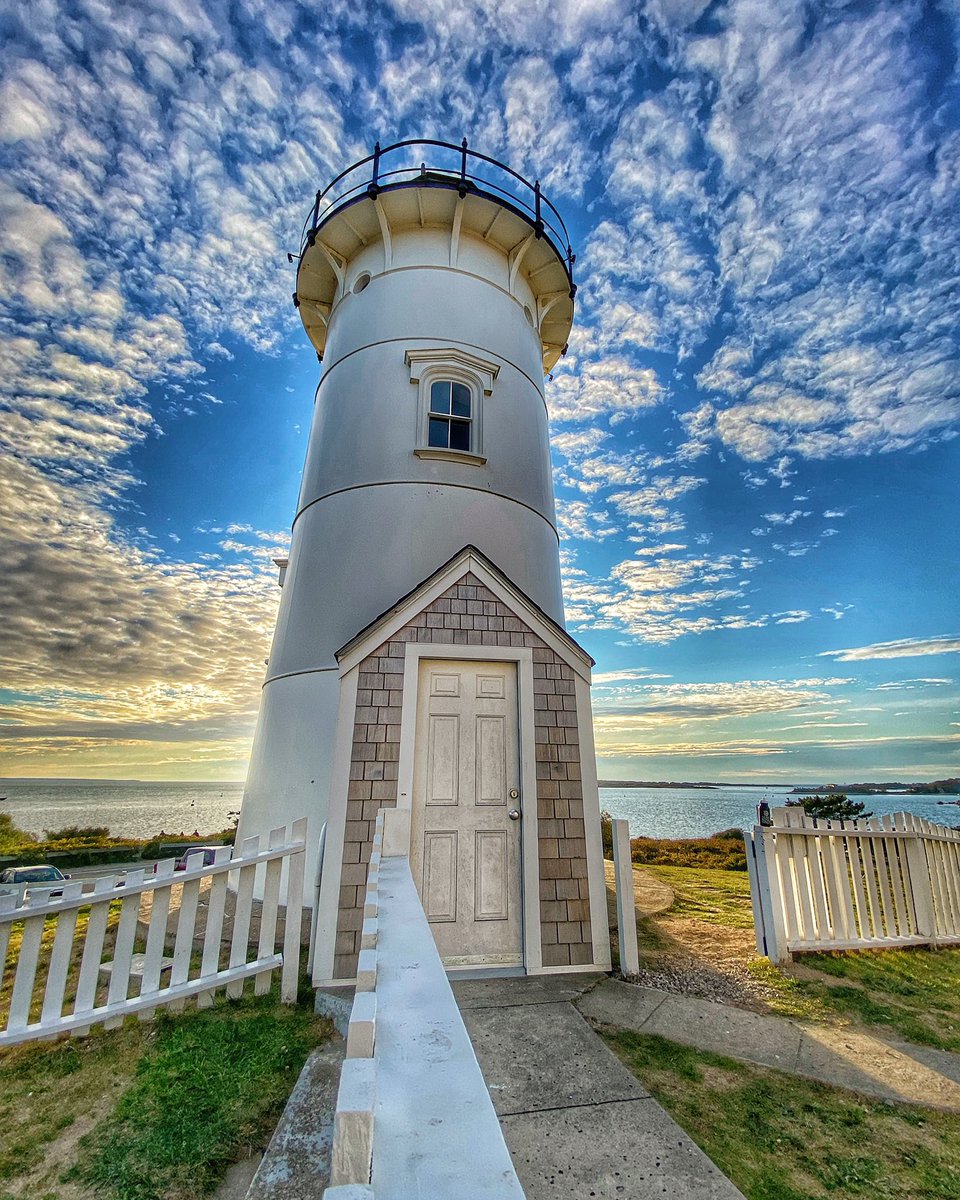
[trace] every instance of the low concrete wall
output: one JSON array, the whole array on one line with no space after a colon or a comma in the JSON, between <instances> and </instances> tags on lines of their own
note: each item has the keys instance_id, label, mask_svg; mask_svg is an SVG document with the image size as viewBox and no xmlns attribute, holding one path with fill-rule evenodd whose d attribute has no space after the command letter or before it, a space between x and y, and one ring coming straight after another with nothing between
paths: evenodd
<instances>
[{"instance_id":1,"label":"low concrete wall","mask_svg":"<svg viewBox=\"0 0 960 1200\"><path fill-rule=\"evenodd\" d=\"M469 1196L474 1200L523 1200L524 1195L502 1136L500 1125L440 959L405 856L397 851L409 845L409 831L400 828L410 814L396 810L382 810L378 818L366 896L357 989L347 1035L347 1050L335 1117L331 1186L324 1194L331 1200L367 1196L382 1200L408 1200L412 1196Z\"/></svg>"}]
</instances>

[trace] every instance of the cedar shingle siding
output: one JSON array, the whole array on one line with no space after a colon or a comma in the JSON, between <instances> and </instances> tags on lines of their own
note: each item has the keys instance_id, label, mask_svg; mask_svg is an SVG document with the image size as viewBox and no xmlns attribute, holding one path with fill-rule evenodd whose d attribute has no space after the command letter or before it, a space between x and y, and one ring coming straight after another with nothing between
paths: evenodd
<instances>
[{"instance_id":1,"label":"cedar shingle siding","mask_svg":"<svg viewBox=\"0 0 960 1200\"><path fill-rule=\"evenodd\" d=\"M377 809L396 807L405 642L447 645L531 647L533 654L541 929L543 966L585 965L593 961L574 672L511 610L470 573L466 575L361 663L358 684L335 952L335 978L350 979L356 975L366 878Z\"/></svg>"}]
</instances>

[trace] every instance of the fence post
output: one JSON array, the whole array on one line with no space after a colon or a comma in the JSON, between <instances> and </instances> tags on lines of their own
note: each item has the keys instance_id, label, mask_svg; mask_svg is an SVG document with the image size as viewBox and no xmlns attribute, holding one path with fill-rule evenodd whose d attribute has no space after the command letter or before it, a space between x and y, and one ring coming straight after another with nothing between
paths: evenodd
<instances>
[{"instance_id":1,"label":"fence post","mask_svg":"<svg viewBox=\"0 0 960 1200\"><path fill-rule=\"evenodd\" d=\"M771 879L771 863L776 851L776 829L769 827L756 827L760 834L760 844L756 859L759 892L761 900L761 908L765 916L764 927L768 958L775 963L792 961L792 957L787 948L786 930L784 920L784 890L778 871L774 870L774 878L777 884L777 892L775 896Z\"/></svg>"},{"instance_id":2,"label":"fence post","mask_svg":"<svg viewBox=\"0 0 960 1200\"><path fill-rule=\"evenodd\" d=\"M744 838L748 879L754 918L756 946L758 955L768 956L766 932L767 915L764 911L760 893L757 861L757 849L754 831L744 830Z\"/></svg>"},{"instance_id":3,"label":"fence post","mask_svg":"<svg viewBox=\"0 0 960 1200\"><path fill-rule=\"evenodd\" d=\"M639 971L636 916L628 820L616 819L612 823L620 965L621 973L625 975L637 975Z\"/></svg>"}]
</instances>

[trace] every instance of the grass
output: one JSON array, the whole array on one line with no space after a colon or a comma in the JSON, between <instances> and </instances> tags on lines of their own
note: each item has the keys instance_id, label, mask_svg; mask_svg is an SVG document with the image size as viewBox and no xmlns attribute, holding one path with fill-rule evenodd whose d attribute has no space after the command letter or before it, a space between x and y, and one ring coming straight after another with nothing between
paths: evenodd
<instances>
[{"instance_id":1,"label":"grass","mask_svg":"<svg viewBox=\"0 0 960 1200\"><path fill-rule=\"evenodd\" d=\"M647 867L650 873L667 883L675 893L675 902L668 912L669 916L691 917L714 924L741 929L752 929L754 925L748 879L746 875L724 869L708 868L694 868L664 865Z\"/></svg>"},{"instance_id":2,"label":"grass","mask_svg":"<svg viewBox=\"0 0 960 1200\"><path fill-rule=\"evenodd\" d=\"M960 1053L960 950L924 948L800 955L793 965L777 966L752 952L750 939L742 936L754 927L747 875L723 869L669 865L646 865L642 869L671 886L676 900L666 912L638 919L638 941L642 965L657 967L678 955L704 954L703 924L717 928L717 945L736 958L757 986L765 1006L772 1012L795 1019L852 1023L889 1037ZM715 959L710 965L723 969Z\"/></svg>"},{"instance_id":3,"label":"grass","mask_svg":"<svg viewBox=\"0 0 960 1200\"><path fill-rule=\"evenodd\" d=\"M604 1038L618 1056L749 1200L827 1200L834 1197L903 1200L956 1200L960 1195L960 1115L863 1099L849 1092L684 1047L661 1038L624 1031L604 1031Z\"/></svg>"},{"instance_id":4,"label":"grass","mask_svg":"<svg viewBox=\"0 0 960 1200\"><path fill-rule=\"evenodd\" d=\"M960 1052L960 949L914 949L808 955L799 960L801 969L814 969L820 978L797 980L800 993L835 1015L868 1025L884 1027L904 1040Z\"/></svg>"},{"instance_id":5,"label":"grass","mask_svg":"<svg viewBox=\"0 0 960 1200\"><path fill-rule=\"evenodd\" d=\"M171 1016L161 1012L151 1025L130 1020L119 1030L10 1050L0 1056L0 1126L5 1134L0 1159L0 1200L25 1200L48 1196L95 1197L99 1200L193 1200L209 1193L231 1163L263 1148L310 1050L330 1036L330 1024L314 1015L307 996L299 1006L279 1006L276 989L272 993Z\"/></svg>"}]
</instances>

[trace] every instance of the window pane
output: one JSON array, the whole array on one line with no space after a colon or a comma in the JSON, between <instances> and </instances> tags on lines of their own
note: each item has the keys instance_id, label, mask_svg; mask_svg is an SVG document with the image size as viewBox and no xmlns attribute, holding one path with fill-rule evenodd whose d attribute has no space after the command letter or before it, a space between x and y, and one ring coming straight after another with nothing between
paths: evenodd
<instances>
[{"instance_id":1,"label":"window pane","mask_svg":"<svg viewBox=\"0 0 960 1200\"><path fill-rule=\"evenodd\" d=\"M431 417L429 421L428 443L429 447L448 448L448 434L449 422L445 420Z\"/></svg>"},{"instance_id":2,"label":"window pane","mask_svg":"<svg viewBox=\"0 0 960 1200\"><path fill-rule=\"evenodd\" d=\"M471 415L471 397L469 388L463 384L454 382L452 385L452 415L469 418Z\"/></svg>"},{"instance_id":3,"label":"window pane","mask_svg":"<svg viewBox=\"0 0 960 1200\"><path fill-rule=\"evenodd\" d=\"M430 411L438 413L450 414L450 394L451 384L447 381L439 381L433 383L431 387L430 406Z\"/></svg>"},{"instance_id":4,"label":"window pane","mask_svg":"<svg viewBox=\"0 0 960 1200\"><path fill-rule=\"evenodd\" d=\"M467 422L452 421L449 423L450 435L450 448L455 450L466 451L470 451L470 424Z\"/></svg>"}]
</instances>

